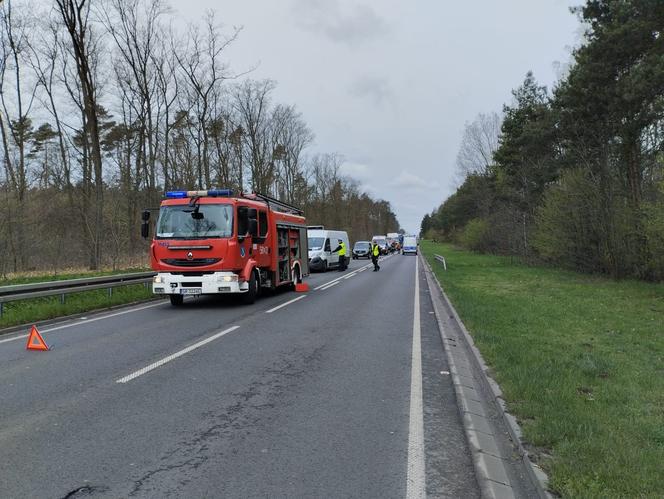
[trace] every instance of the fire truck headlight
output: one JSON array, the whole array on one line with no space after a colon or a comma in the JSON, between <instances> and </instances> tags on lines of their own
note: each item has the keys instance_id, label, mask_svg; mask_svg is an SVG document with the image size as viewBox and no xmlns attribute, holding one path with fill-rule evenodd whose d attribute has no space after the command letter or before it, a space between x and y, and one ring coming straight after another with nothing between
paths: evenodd
<instances>
[{"instance_id":1,"label":"fire truck headlight","mask_svg":"<svg viewBox=\"0 0 664 499\"><path fill-rule=\"evenodd\" d=\"M221 282L237 282L238 280L238 276L236 275L226 275L222 276L219 276L218 281Z\"/></svg>"},{"instance_id":2,"label":"fire truck headlight","mask_svg":"<svg viewBox=\"0 0 664 499\"><path fill-rule=\"evenodd\" d=\"M155 284L159 284L163 282L162 278L158 275L153 278L153 281Z\"/></svg>"}]
</instances>

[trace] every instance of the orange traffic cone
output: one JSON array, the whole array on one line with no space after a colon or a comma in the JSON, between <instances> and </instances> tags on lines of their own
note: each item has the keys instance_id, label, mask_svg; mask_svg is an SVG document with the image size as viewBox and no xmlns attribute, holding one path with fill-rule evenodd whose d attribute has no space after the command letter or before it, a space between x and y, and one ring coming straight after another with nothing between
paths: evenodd
<instances>
[{"instance_id":1,"label":"orange traffic cone","mask_svg":"<svg viewBox=\"0 0 664 499\"><path fill-rule=\"evenodd\" d=\"M298 292L308 292L309 290L309 286L307 283L301 282L303 283L296 283L295 287L295 291Z\"/></svg>"},{"instance_id":2,"label":"orange traffic cone","mask_svg":"<svg viewBox=\"0 0 664 499\"><path fill-rule=\"evenodd\" d=\"M47 351L50 349L38 331L35 325L33 325L27 341L26 349L30 350L34 350Z\"/></svg>"}]
</instances>

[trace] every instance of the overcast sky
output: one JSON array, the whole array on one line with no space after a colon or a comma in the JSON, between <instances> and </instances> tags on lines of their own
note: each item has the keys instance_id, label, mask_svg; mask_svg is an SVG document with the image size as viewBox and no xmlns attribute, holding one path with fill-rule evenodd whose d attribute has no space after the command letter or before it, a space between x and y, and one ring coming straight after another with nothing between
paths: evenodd
<instances>
[{"instance_id":1,"label":"overcast sky","mask_svg":"<svg viewBox=\"0 0 664 499\"><path fill-rule=\"evenodd\" d=\"M360 181L369 194L390 201L404 230L417 233L422 218L454 191L455 161L464 126L480 112L501 111L503 104L511 101L510 91L521 83L527 71L532 69L538 81L551 87L559 77L558 65L569 63L571 49L579 40L579 22L567 9L581 1L559 0L246 0L187 0L173 3L181 19L199 19L207 9L213 8L226 26L244 26L241 35L228 54L232 69L238 72L258 65L251 78L272 78L279 83L274 97L280 102L296 105L317 137L309 152L338 152L347 159L342 171Z\"/></svg>"}]
</instances>

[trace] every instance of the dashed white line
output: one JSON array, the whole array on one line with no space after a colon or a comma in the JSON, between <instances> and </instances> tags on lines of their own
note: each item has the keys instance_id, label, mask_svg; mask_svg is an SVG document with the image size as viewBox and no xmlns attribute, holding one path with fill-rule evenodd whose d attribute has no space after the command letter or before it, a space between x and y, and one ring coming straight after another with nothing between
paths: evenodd
<instances>
[{"instance_id":1,"label":"dashed white line","mask_svg":"<svg viewBox=\"0 0 664 499\"><path fill-rule=\"evenodd\" d=\"M425 474L423 415L422 385L420 316L418 258L415 269L415 289L411 374L411 382L410 405L407 480L407 488L406 495L407 499L422 499L426 497Z\"/></svg>"},{"instance_id":2,"label":"dashed white line","mask_svg":"<svg viewBox=\"0 0 664 499\"><path fill-rule=\"evenodd\" d=\"M165 364L173 360L213 341L239 328L241 326L234 326L215 334L207 338L181 350L145 367L117 380L116 383L124 384Z\"/></svg>"},{"instance_id":3,"label":"dashed white line","mask_svg":"<svg viewBox=\"0 0 664 499\"><path fill-rule=\"evenodd\" d=\"M314 288L314 290L319 290L324 288L335 282L340 280L344 278L346 276L342 276L335 279L329 281L323 284L318 286L319 287Z\"/></svg>"},{"instance_id":4,"label":"dashed white line","mask_svg":"<svg viewBox=\"0 0 664 499\"><path fill-rule=\"evenodd\" d=\"M304 298L305 298L306 295L302 295L298 297L279 305L271 309L266 311L265 313L272 313L275 311L287 306Z\"/></svg>"},{"instance_id":5,"label":"dashed white line","mask_svg":"<svg viewBox=\"0 0 664 499\"><path fill-rule=\"evenodd\" d=\"M130 309L111 314L106 315L89 319L81 320L71 323L54 327L44 329L40 331L41 334L50 332L75 326L118 316L154 307L164 305L161 301L157 303ZM11 338L0 340L0 344L26 338L29 334L23 334Z\"/></svg>"},{"instance_id":6,"label":"dashed white line","mask_svg":"<svg viewBox=\"0 0 664 499\"><path fill-rule=\"evenodd\" d=\"M329 281L318 286L318 287L314 288L315 291L325 288L331 284L342 279L346 279L351 277L357 273L364 270L370 266L369 264L366 265L356 270L347 275L345 275Z\"/></svg>"},{"instance_id":7,"label":"dashed white line","mask_svg":"<svg viewBox=\"0 0 664 499\"><path fill-rule=\"evenodd\" d=\"M324 291L333 287L338 284L339 284L339 281L336 281L321 289L321 291Z\"/></svg>"}]
</instances>

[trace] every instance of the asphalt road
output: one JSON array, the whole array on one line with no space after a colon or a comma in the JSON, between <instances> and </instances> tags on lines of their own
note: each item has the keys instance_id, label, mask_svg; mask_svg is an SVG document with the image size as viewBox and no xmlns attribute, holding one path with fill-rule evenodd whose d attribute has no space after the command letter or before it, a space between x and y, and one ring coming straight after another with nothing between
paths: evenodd
<instances>
[{"instance_id":1,"label":"asphalt road","mask_svg":"<svg viewBox=\"0 0 664 499\"><path fill-rule=\"evenodd\" d=\"M387 498L428 497L479 497L479 493L421 264L416 287L416 257L396 255L382 260L380 273L373 273L367 261L353 261L346 273L313 274L308 280L312 290L305 294L284 292L261 298L252 307L216 298L190 299L181 309L159 302L93 315L45 329L44 338L53 348L49 352L25 351L25 339L16 335L0 336L0 498L128 497L336 497Z\"/></svg>"}]
</instances>

